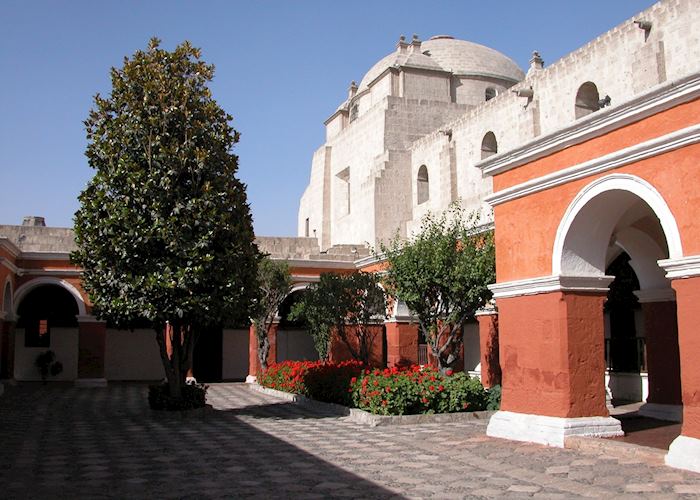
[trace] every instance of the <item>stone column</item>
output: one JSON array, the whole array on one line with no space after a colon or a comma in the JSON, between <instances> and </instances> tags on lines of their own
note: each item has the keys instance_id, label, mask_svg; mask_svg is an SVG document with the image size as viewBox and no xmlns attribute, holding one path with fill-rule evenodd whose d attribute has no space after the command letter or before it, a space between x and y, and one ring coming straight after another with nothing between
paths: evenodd
<instances>
[{"instance_id":1,"label":"stone column","mask_svg":"<svg viewBox=\"0 0 700 500\"><path fill-rule=\"evenodd\" d=\"M676 293L677 303L678 333L683 409L683 422L680 436L673 441L666 457L666 464L675 467L700 472L700 366L698 355L700 351L700 335L698 335L698 326L700 322L700 257L682 259L684 265L694 264L694 269L680 269L674 272L671 266L666 267L669 277L674 278L672 286ZM690 276L685 278L686 273Z\"/></svg>"},{"instance_id":2,"label":"stone column","mask_svg":"<svg viewBox=\"0 0 700 500\"><path fill-rule=\"evenodd\" d=\"M251 324L249 328L249 373L246 379L246 383L255 383L257 379L257 375L260 367L258 352L258 343L254 325ZM274 322L270 327L268 331L268 338L270 343L270 347L267 358L268 366L277 361L277 331L280 323Z\"/></svg>"},{"instance_id":3,"label":"stone column","mask_svg":"<svg viewBox=\"0 0 700 500\"><path fill-rule=\"evenodd\" d=\"M647 366L649 393L646 404L640 409L640 413L646 416L668 420L678 421L682 419L680 368L676 303L673 288L661 289L642 290L635 293L639 299L643 315L647 361Z\"/></svg>"},{"instance_id":4,"label":"stone column","mask_svg":"<svg viewBox=\"0 0 700 500\"><path fill-rule=\"evenodd\" d=\"M563 447L566 437L571 435L622 436L620 422L610 417L606 405L604 378L605 371L603 305L611 277L548 277L532 280L532 284L521 282L514 284L496 285L492 288L497 299L500 354L502 373L502 409L491 418L487 431L488 435L522 441L528 441Z\"/></svg>"},{"instance_id":5,"label":"stone column","mask_svg":"<svg viewBox=\"0 0 700 500\"><path fill-rule=\"evenodd\" d=\"M106 322L98 320L93 316L78 316L78 331L79 335L78 354L78 378L75 382L76 386L85 387L103 387L107 385L105 377L105 354L106 332Z\"/></svg>"},{"instance_id":6,"label":"stone column","mask_svg":"<svg viewBox=\"0 0 700 500\"><path fill-rule=\"evenodd\" d=\"M501 384L501 369L499 359L498 318L498 314L495 308L491 308L480 310L476 315L479 327L480 353L481 379L482 385L487 388Z\"/></svg>"}]
</instances>

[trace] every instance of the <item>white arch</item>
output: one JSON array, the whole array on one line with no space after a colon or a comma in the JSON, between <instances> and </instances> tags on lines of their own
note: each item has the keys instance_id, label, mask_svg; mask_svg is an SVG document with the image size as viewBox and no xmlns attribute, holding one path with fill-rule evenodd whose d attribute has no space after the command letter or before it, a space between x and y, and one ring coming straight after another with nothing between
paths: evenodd
<instances>
[{"instance_id":1,"label":"white arch","mask_svg":"<svg viewBox=\"0 0 700 500\"><path fill-rule=\"evenodd\" d=\"M607 234L608 237L624 211L639 198L647 204L658 218L666 239L670 259L677 259L683 256L681 238L674 216L660 193L648 182L636 176L625 174L612 174L593 181L579 192L567 209L558 227L552 253L552 273L556 276L564 274L589 275L603 275L605 271L605 256L600 254L606 251L608 242L604 245L600 245L600 240L594 237ZM612 191L623 192L615 196L614 202L607 205L602 203L592 209L590 202L594 199ZM576 235L570 230L584 209L588 209L592 212L582 222L584 227L579 228Z\"/></svg>"},{"instance_id":2,"label":"white arch","mask_svg":"<svg viewBox=\"0 0 700 500\"><path fill-rule=\"evenodd\" d=\"M83 316L87 315L85 302L77 288L67 281L53 277L38 277L20 286L15 292L14 297L13 312L16 317L17 315L17 308L27 294L33 289L43 285L54 285L59 286L67 290L75 299L78 309L78 315Z\"/></svg>"},{"instance_id":3,"label":"white arch","mask_svg":"<svg viewBox=\"0 0 700 500\"><path fill-rule=\"evenodd\" d=\"M632 227L628 227L616 234L615 244L629 255L631 259L628 264L633 268L639 281L641 290L654 289L670 288L670 282L666 277L664 272L657 263L658 260L665 258L664 252L655 241L644 232Z\"/></svg>"}]
</instances>

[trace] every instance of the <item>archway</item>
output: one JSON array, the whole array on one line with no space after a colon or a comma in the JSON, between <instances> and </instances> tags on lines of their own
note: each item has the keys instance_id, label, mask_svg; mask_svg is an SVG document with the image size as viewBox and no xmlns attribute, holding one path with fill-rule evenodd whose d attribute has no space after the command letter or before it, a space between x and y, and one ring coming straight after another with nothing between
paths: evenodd
<instances>
[{"instance_id":1,"label":"archway","mask_svg":"<svg viewBox=\"0 0 700 500\"><path fill-rule=\"evenodd\" d=\"M641 412L657 418L679 421L681 412L681 383L675 294L657 261L682 256L680 236L674 217L660 194L646 181L630 175L614 174L597 180L585 187L573 201L560 224L553 253L553 274L564 277L599 278L601 287L612 281L605 306L606 354L608 383L613 399L647 401ZM588 321L600 321L599 316ZM644 383L648 373L648 387Z\"/></svg>"},{"instance_id":2,"label":"archway","mask_svg":"<svg viewBox=\"0 0 700 500\"><path fill-rule=\"evenodd\" d=\"M294 320L290 318L290 313L293 307L303 296L306 292L307 285L298 285L292 289L279 308L278 314L279 320L277 328L276 345L276 358L277 362L288 360L316 360L319 358L318 353L315 348L313 339L310 334L306 322L302 320Z\"/></svg>"},{"instance_id":3,"label":"archway","mask_svg":"<svg viewBox=\"0 0 700 500\"><path fill-rule=\"evenodd\" d=\"M79 334L77 317L80 313L81 307L71 290L54 282L42 282L35 283L29 282L17 290L15 305L16 309L17 323L15 332L14 377L18 380L40 380L40 375L35 365L35 361L38 355L48 350L54 351L56 360L63 364L63 371L54 378L58 380L74 380L78 375L78 352Z\"/></svg>"}]
</instances>

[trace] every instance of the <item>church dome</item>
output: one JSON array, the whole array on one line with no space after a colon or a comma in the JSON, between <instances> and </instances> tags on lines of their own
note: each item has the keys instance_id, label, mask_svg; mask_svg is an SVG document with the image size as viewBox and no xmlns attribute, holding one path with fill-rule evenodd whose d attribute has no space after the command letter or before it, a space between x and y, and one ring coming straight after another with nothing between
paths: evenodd
<instances>
[{"instance_id":1,"label":"church dome","mask_svg":"<svg viewBox=\"0 0 700 500\"><path fill-rule=\"evenodd\" d=\"M383 58L372 67L364 76L359 86L359 90L364 90L374 80L388 68L394 66L405 66L422 67L426 69L440 69L461 76L480 76L500 78L513 81L520 81L525 77L524 73L512 59L493 49L476 43L456 39L446 35L441 35L430 38L420 44L420 54L409 54L396 51ZM410 58L417 59L411 62Z\"/></svg>"}]
</instances>

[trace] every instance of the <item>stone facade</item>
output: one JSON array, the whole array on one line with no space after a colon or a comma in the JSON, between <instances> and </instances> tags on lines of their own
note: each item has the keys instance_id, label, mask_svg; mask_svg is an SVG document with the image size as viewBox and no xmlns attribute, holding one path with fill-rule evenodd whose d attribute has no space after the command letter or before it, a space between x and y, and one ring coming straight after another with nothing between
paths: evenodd
<instances>
[{"instance_id":1,"label":"stone facade","mask_svg":"<svg viewBox=\"0 0 700 500\"><path fill-rule=\"evenodd\" d=\"M629 102L653 88L677 80L696 70L700 54L699 34L694 28L700 21L700 11L689 0L662 1L547 67L536 53L526 75L506 56L481 46L439 35L427 41L399 42L396 52L380 60L364 77L359 87L351 86L349 97L326 122L327 142L314 154L310 182L300 202L298 235L317 236L321 249L339 243L368 243L373 246L398 232L404 237L417 229L426 211L441 211L458 198L466 209L480 211L484 222L490 221L490 208L483 200L493 189L491 179L483 176L477 165L486 157L519 148L541 136L566 127L576 128L579 120L592 111ZM418 203L419 168L427 166L429 193L428 200ZM576 96L586 82L593 83L592 94ZM495 144L484 144L488 133L495 137ZM487 101L486 88L494 89Z\"/></svg>"}]
</instances>

